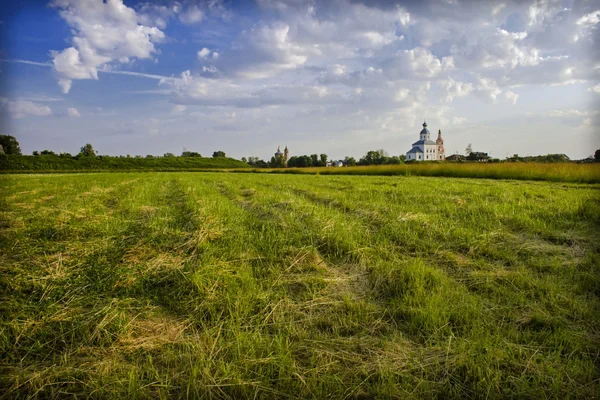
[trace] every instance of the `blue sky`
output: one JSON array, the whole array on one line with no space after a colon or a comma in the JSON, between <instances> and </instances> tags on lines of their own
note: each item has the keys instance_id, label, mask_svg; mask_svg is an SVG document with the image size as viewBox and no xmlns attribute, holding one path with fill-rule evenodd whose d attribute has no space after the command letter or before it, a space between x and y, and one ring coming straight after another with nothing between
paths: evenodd
<instances>
[{"instance_id":1,"label":"blue sky","mask_svg":"<svg viewBox=\"0 0 600 400\"><path fill-rule=\"evenodd\" d=\"M515 154L565 153L572 158L585 158L600 147L600 1L507 1L483 2L468 0L391 2L387 1L330 0L184 1L57 0L49 2L26 1L4 7L0 12L0 131L17 137L24 153L46 149L76 153L83 144L91 142L101 155L180 153L184 148L207 155L218 149L235 158L254 156L268 159L279 145L288 145L292 155L327 153L332 159L362 156L368 150L383 148L392 155L404 154L417 139L424 117L433 133L441 128L448 153L463 152L467 145L501 158Z\"/></svg>"}]
</instances>

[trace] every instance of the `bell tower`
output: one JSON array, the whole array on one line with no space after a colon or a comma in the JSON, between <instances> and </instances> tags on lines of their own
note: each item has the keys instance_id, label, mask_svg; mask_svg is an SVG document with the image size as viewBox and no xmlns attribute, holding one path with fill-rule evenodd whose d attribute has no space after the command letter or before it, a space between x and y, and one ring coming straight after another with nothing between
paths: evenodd
<instances>
[{"instance_id":1,"label":"bell tower","mask_svg":"<svg viewBox=\"0 0 600 400\"><path fill-rule=\"evenodd\" d=\"M286 143L286 146L284 150L284 164L287 168L287 164L289 159L289 151Z\"/></svg>"},{"instance_id":2,"label":"bell tower","mask_svg":"<svg viewBox=\"0 0 600 400\"><path fill-rule=\"evenodd\" d=\"M437 150L437 159L440 160L445 160L445 156L444 143L443 139L441 135L441 130L438 130L438 136L436 140Z\"/></svg>"}]
</instances>

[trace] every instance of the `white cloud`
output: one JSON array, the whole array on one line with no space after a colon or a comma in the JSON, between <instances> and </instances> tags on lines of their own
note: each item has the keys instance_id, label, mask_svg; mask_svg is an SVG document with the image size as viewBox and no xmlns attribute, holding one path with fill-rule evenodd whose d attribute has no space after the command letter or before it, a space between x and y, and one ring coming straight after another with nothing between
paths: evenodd
<instances>
[{"instance_id":1,"label":"white cloud","mask_svg":"<svg viewBox=\"0 0 600 400\"><path fill-rule=\"evenodd\" d=\"M589 91L590 91L600 94L600 84L599 84L597 85L596 85L587 89Z\"/></svg>"},{"instance_id":2,"label":"white cloud","mask_svg":"<svg viewBox=\"0 0 600 400\"><path fill-rule=\"evenodd\" d=\"M576 21L577 26L578 25L585 26L593 26L599 23L600 21L600 10L597 10L593 12L586 15L585 15Z\"/></svg>"},{"instance_id":3,"label":"white cloud","mask_svg":"<svg viewBox=\"0 0 600 400\"><path fill-rule=\"evenodd\" d=\"M68 108L67 109L67 115L70 117L81 117L81 115L76 108L70 107Z\"/></svg>"},{"instance_id":4,"label":"white cloud","mask_svg":"<svg viewBox=\"0 0 600 400\"><path fill-rule=\"evenodd\" d=\"M454 64L452 57L444 57L441 59L432 54L430 50L421 47L417 47L413 49L400 51L393 57L387 60L382 64L385 74L393 79L430 78L436 77L443 71L452 69Z\"/></svg>"},{"instance_id":5,"label":"white cloud","mask_svg":"<svg viewBox=\"0 0 600 400\"><path fill-rule=\"evenodd\" d=\"M513 104L516 104L519 97L519 95L511 91L505 91L504 93L504 97Z\"/></svg>"},{"instance_id":6,"label":"white cloud","mask_svg":"<svg viewBox=\"0 0 600 400\"><path fill-rule=\"evenodd\" d=\"M68 79L59 79L58 81L58 85L60 86L62 93L66 94L69 93L70 90L72 85L72 81Z\"/></svg>"},{"instance_id":7,"label":"white cloud","mask_svg":"<svg viewBox=\"0 0 600 400\"><path fill-rule=\"evenodd\" d=\"M4 97L0 97L0 106L5 109L15 118L22 118L27 115L42 116L47 116L52 115L52 111L50 107L42 105L29 101L11 101Z\"/></svg>"},{"instance_id":8,"label":"white cloud","mask_svg":"<svg viewBox=\"0 0 600 400\"><path fill-rule=\"evenodd\" d=\"M600 114L600 111L596 110L592 111L588 110L568 109L563 110L557 109L559 110L553 110L542 113L541 115L545 117L555 118L576 117L588 117L598 115Z\"/></svg>"},{"instance_id":9,"label":"white cloud","mask_svg":"<svg viewBox=\"0 0 600 400\"><path fill-rule=\"evenodd\" d=\"M206 59L210 53L210 50L207 48L203 48L202 50L198 51L197 56L202 59Z\"/></svg>"},{"instance_id":10,"label":"white cloud","mask_svg":"<svg viewBox=\"0 0 600 400\"><path fill-rule=\"evenodd\" d=\"M51 4L71 28L73 34L72 46L61 51L51 51L54 67L60 78L59 83L63 93L68 93L71 87L71 80L84 79L98 79L98 68L114 62L123 63L129 62L133 59L143 59L150 58L156 51L154 44L163 41L165 37L164 33L158 28L138 24L138 20L147 18L138 16L134 10L124 5L122 0L108 0L104 2L91 2L84 0L55 0Z\"/></svg>"},{"instance_id":11,"label":"white cloud","mask_svg":"<svg viewBox=\"0 0 600 400\"><path fill-rule=\"evenodd\" d=\"M452 77L448 77L448 79L439 83L446 92L446 102L451 102L456 97L461 97L466 96L473 91L473 85L470 83L455 81Z\"/></svg>"},{"instance_id":12,"label":"white cloud","mask_svg":"<svg viewBox=\"0 0 600 400\"><path fill-rule=\"evenodd\" d=\"M219 53L215 51L211 51L211 50L207 48L203 48L202 50L198 51L197 56L199 60L201 59L206 60L210 58L214 59L215 60L219 57Z\"/></svg>"},{"instance_id":13,"label":"white cloud","mask_svg":"<svg viewBox=\"0 0 600 400\"><path fill-rule=\"evenodd\" d=\"M183 12L179 13L179 19L182 23L190 25L191 24L195 24L200 22L204 19L204 15L203 11L199 9L197 5L193 5Z\"/></svg>"}]
</instances>

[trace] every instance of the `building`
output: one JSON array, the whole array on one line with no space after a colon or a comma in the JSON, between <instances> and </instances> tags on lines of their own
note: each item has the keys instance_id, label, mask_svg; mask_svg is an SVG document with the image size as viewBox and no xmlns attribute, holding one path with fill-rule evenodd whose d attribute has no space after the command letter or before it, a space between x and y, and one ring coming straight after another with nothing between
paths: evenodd
<instances>
[{"instance_id":1,"label":"building","mask_svg":"<svg viewBox=\"0 0 600 400\"><path fill-rule=\"evenodd\" d=\"M287 165L289 158L289 150L287 146L286 144L286 146L283 153L281 151L280 146L278 146L277 150L274 154L275 159L282 159L283 161L283 166L287 167Z\"/></svg>"},{"instance_id":2,"label":"building","mask_svg":"<svg viewBox=\"0 0 600 400\"><path fill-rule=\"evenodd\" d=\"M443 139L441 135L441 130L438 130L438 136L436 140L437 150L437 160L445 160L445 156L444 143Z\"/></svg>"},{"instance_id":3,"label":"building","mask_svg":"<svg viewBox=\"0 0 600 400\"><path fill-rule=\"evenodd\" d=\"M454 154L445 158L446 161L464 161L466 157L462 155L458 154Z\"/></svg>"},{"instance_id":4,"label":"building","mask_svg":"<svg viewBox=\"0 0 600 400\"><path fill-rule=\"evenodd\" d=\"M489 158L488 153L480 152L471 152L467 158L467 160L472 161L488 161L490 157Z\"/></svg>"},{"instance_id":5,"label":"building","mask_svg":"<svg viewBox=\"0 0 600 400\"><path fill-rule=\"evenodd\" d=\"M438 137L436 141L431 140L429 131L428 131L426 122L422 124L423 128L420 133L420 140L412 144L412 149L406 153L406 161L417 160L415 161L440 160L445 160L444 151L443 140L441 136L441 129L438 133Z\"/></svg>"}]
</instances>

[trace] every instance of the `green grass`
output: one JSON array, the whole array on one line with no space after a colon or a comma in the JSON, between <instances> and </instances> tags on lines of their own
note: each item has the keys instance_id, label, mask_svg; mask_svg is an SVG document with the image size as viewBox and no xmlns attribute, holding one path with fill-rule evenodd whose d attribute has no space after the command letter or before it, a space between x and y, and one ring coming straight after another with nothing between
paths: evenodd
<instances>
[{"instance_id":1,"label":"green grass","mask_svg":"<svg viewBox=\"0 0 600 400\"><path fill-rule=\"evenodd\" d=\"M129 398L597 398L600 390L600 186L592 184L390 176L346 176L214 173L97 173L90 174L0 175L0 398L60 398L64 397Z\"/></svg>"},{"instance_id":2,"label":"green grass","mask_svg":"<svg viewBox=\"0 0 600 400\"><path fill-rule=\"evenodd\" d=\"M241 161L230 158L220 157L213 158L201 157L167 157L145 158L129 158L102 156L92 157L61 157L54 155L25 156L21 155L0 155L0 172L8 173L15 172L23 173L36 172L60 172L121 171L133 170L142 171L171 171L234 168L249 168L249 165Z\"/></svg>"},{"instance_id":3,"label":"green grass","mask_svg":"<svg viewBox=\"0 0 600 400\"><path fill-rule=\"evenodd\" d=\"M465 178L494 179L533 180L560 182L587 183L600 183L600 163L583 164L569 163L527 163L523 162L513 163L505 162L501 163L455 162L426 162L424 163L412 163L396 165L364 166L337 168L327 167L305 168L269 169L254 169L237 172L257 172L303 174L340 175L367 175L390 176L422 176Z\"/></svg>"}]
</instances>

